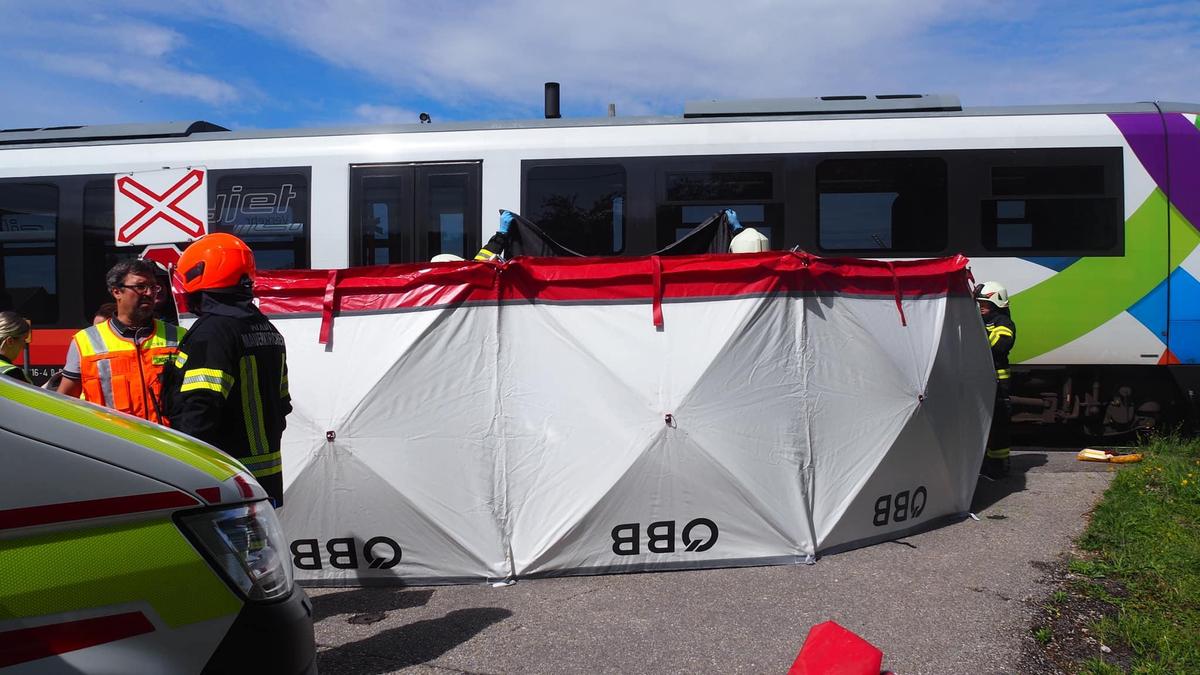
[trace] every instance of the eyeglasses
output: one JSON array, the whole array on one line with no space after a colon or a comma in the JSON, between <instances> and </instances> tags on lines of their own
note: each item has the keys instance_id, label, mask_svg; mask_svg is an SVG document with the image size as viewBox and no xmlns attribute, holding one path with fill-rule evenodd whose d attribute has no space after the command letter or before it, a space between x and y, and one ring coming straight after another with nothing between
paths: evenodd
<instances>
[{"instance_id":1,"label":"eyeglasses","mask_svg":"<svg viewBox=\"0 0 1200 675\"><path fill-rule=\"evenodd\" d=\"M148 285L146 284L138 284L130 285L122 284L117 287L133 290L137 294L157 293L162 290L162 286L157 284Z\"/></svg>"}]
</instances>

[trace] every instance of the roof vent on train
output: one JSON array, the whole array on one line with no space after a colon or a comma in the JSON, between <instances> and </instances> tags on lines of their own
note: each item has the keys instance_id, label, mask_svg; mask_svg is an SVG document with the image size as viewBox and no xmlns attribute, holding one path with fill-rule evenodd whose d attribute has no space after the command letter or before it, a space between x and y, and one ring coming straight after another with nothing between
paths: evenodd
<instances>
[{"instance_id":1,"label":"roof vent on train","mask_svg":"<svg viewBox=\"0 0 1200 675\"><path fill-rule=\"evenodd\" d=\"M178 122L134 124L73 126L61 126L38 128L0 129L0 145L14 145L95 141L141 140L145 139L186 137L198 133L229 131L227 128L204 121Z\"/></svg>"},{"instance_id":2,"label":"roof vent on train","mask_svg":"<svg viewBox=\"0 0 1200 675\"><path fill-rule=\"evenodd\" d=\"M957 95L933 94L887 94L870 96L864 95L826 96L805 98L761 99L734 101L711 100L707 101L690 101L685 104L684 118L750 117L804 115L851 115L884 113L947 112L960 112L962 107Z\"/></svg>"}]
</instances>

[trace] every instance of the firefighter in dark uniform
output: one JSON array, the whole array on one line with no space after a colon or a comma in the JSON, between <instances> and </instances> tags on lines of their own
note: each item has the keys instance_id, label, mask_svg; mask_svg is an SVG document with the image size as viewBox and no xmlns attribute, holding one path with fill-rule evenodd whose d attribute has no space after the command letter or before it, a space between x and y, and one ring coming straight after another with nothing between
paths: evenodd
<instances>
[{"instance_id":1,"label":"firefighter in dark uniform","mask_svg":"<svg viewBox=\"0 0 1200 675\"><path fill-rule=\"evenodd\" d=\"M172 428L207 442L241 461L268 493L276 507L282 505L283 486L280 444L286 417L292 408L288 391L286 355L283 337L253 303L254 257L248 246L234 235L219 233L205 236L191 244L180 257L178 267L190 311L199 317L182 341L172 366L164 369L163 404Z\"/></svg>"},{"instance_id":2,"label":"firefighter in dark uniform","mask_svg":"<svg viewBox=\"0 0 1200 675\"><path fill-rule=\"evenodd\" d=\"M1011 405L1009 398L1010 373L1008 356L1015 343L1016 327L1010 316L1008 292L1002 284L989 281L976 287L975 294L985 326L996 371L997 383L993 417L982 471L985 476L996 479L1006 476L1009 470Z\"/></svg>"}]
</instances>

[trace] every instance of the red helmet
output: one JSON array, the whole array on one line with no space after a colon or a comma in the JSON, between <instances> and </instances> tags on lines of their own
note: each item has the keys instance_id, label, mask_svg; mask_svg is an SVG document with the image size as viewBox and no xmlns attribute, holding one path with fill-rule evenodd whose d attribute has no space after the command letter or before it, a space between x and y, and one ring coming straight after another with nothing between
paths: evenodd
<instances>
[{"instance_id":1,"label":"red helmet","mask_svg":"<svg viewBox=\"0 0 1200 675\"><path fill-rule=\"evenodd\" d=\"M185 293L237 287L245 277L253 281L256 274L253 252L242 240L233 235L225 233L214 233L202 237L189 245L179 258L177 271L183 282Z\"/></svg>"}]
</instances>

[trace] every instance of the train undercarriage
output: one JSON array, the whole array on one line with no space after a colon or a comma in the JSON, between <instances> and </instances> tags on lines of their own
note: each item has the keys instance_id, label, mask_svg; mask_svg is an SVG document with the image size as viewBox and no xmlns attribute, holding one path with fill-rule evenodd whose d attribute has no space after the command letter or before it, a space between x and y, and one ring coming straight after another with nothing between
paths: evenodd
<instances>
[{"instance_id":1,"label":"train undercarriage","mask_svg":"<svg viewBox=\"0 0 1200 675\"><path fill-rule=\"evenodd\" d=\"M1159 433L1195 434L1200 432L1200 365L1148 366L1071 366L1018 366L1013 369L1010 397L1013 440L1020 444L1083 443L1103 445L1126 445Z\"/></svg>"}]
</instances>

